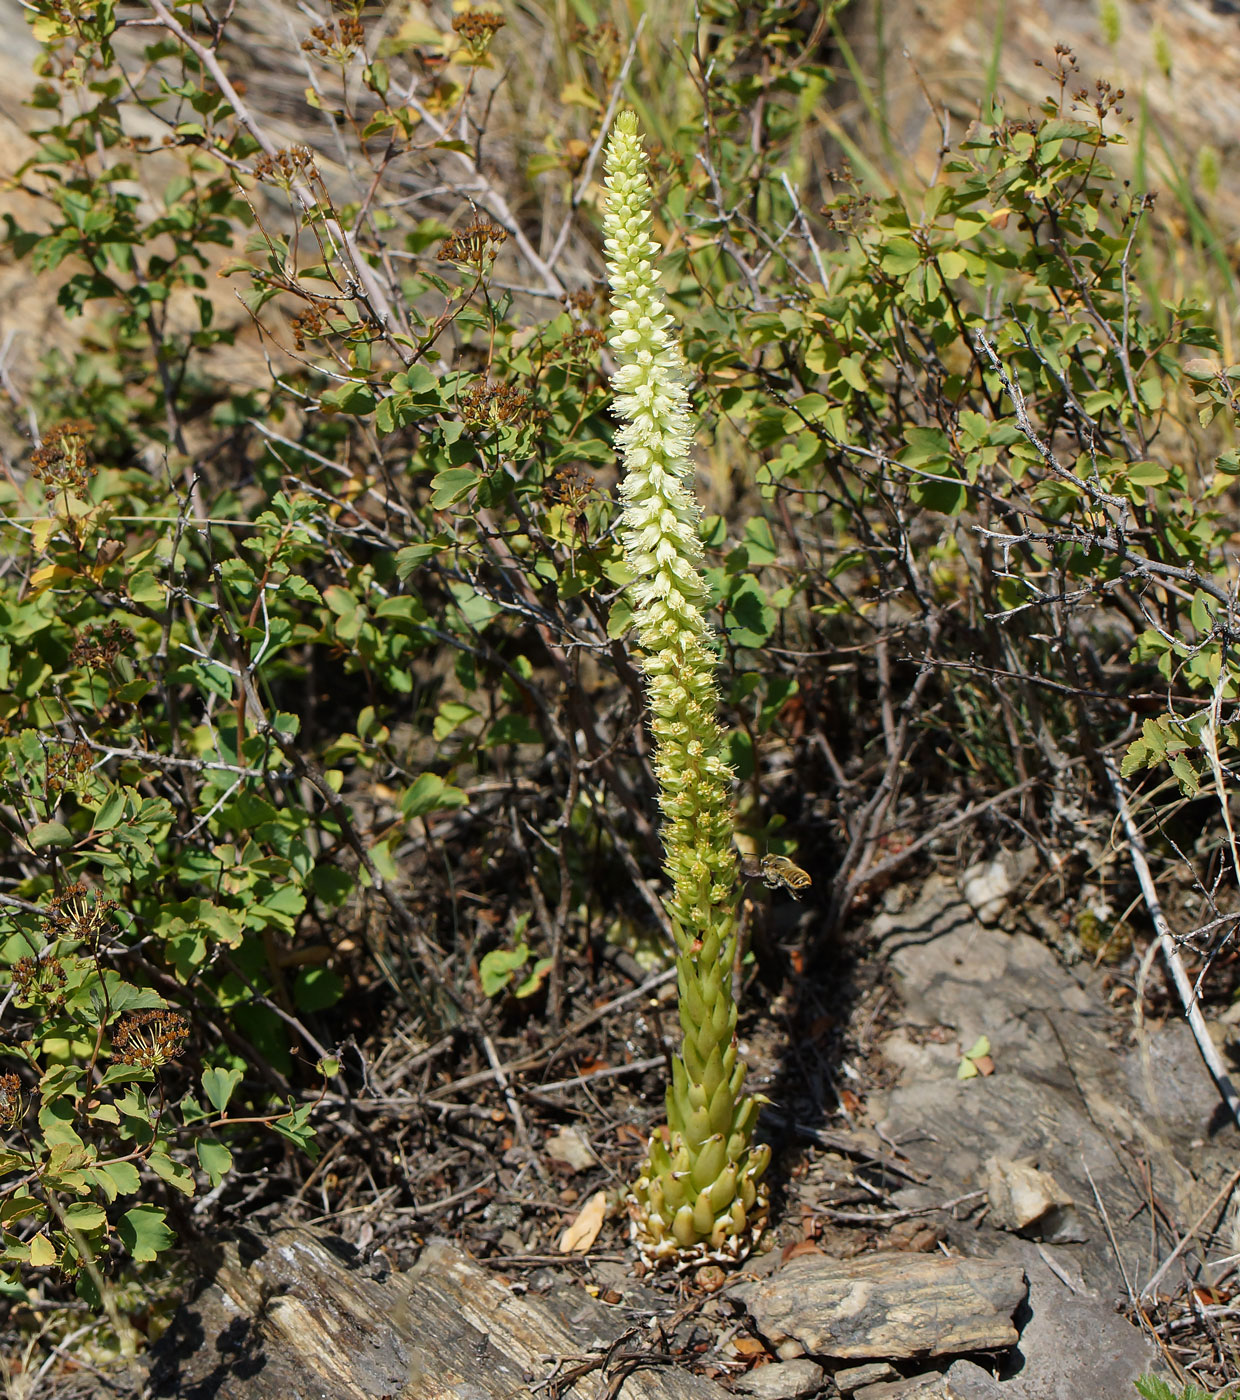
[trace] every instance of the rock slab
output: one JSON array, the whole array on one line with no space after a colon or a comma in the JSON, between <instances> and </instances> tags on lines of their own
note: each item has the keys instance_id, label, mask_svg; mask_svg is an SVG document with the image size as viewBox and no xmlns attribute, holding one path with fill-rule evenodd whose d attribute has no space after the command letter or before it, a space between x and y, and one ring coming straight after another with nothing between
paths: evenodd
<instances>
[{"instance_id":1,"label":"rock slab","mask_svg":"<svg viewBox=\"0 0 1240 1400\"><path fill-rule=\"evenodd\" d=\"M891 1089L869 1094L867 1106L884 1138L895 1143L934 1191L895 1193L900 1206L921 1206L981 1188L991 1192L992 1225L1002 1225L1056 1246L1072 1244L1088 1290L1104 1298L1124 1289L1124 1273L1138 1291L1180 1239L1160 1215L1152 1241L1147 1180L1183 1229L1197 1218L1233 1170L1240 1134L1216 1121L1217 1095L1184 1027L1145 1027L1137 1047L1125 1048L1099 972L1081 965L1068 970L1052 950L1030 936L981 926L951 881L932 875L906 909L881 914L870 927L904 1005L898 1025L881 1045L883 1055L899 1073ZM983 1035L988 1039L994 1069L987 1077L957 1078L961 1056ZM969 1254L993 1252L973 1227L950 1222L948 1241ZM1029 1203L1035 1193L1045 1198L1041 1212Z\"/></svg>"},{"instance_id":2,"label":"rock slab","mask_svg":"<svg viewBox=\"0 0 1240 1400\"><path fill-rule=\"evenodd\" d=\"M1024 1271L1018 1264L891 1251L844 1261L821 1256L799 1256L767 1279L730 1290L749 1310L759 1332L775 1346L792 1339L809 1354L841 1359L899 1359L1001 1350L1014 1346L1020 1336L1012 1317L1027 1295Z\"/></svg>"},{"instance_id":3,"label":"rock slab","mask_svg":"<svg viewBox=\"0 0 1240 1400\"><path fill-rule=\"evenodd\" d=\"M321 1231L295 1226L269 1235L246 1231L224 1244L212 1278L195 1300L182 1307L172 1328L153 1349L147 1400L398 1400L528 1400L551 1392L567 1400L593 1400L602 1393L620 1400L727 1400L727 1392L712 1381L675 1366L639 1338L620 1346L626 1322L574 1286L540 1297L521 1295L446 1243L430 1242L407 1274L374 1272L346 1244ZM574 1359L580 1376L559 1377L562 1357Z\"/></svg>"},{"instance_id":4,"label":"rock slab","mask_svg":"<svg viewBox=\"0 0 1240 1400\"><path fill-rule=\"evenodd\" d=\"M1097 972L1087 967L1066 968L1051 950L1029 936L982 927L950 881L931 876L906 908L882 913L871 926L904 1003L903 1014L881 1048L898 1075L892 1087L867 1100L883 1132L930 1185L900 1188L892 1200L918 1209L982 1188L988 1193L988 1212L965 1219L943 1216L950 1246L1022 1268L1030 1286L1017 1347L996 1359L994 1377L965 1362L952 1367L945 1378L957 1400L1134 1400L1133 1379L1157 1364L1157 1350L1114 1306L1128 1279L1138 1291L1179 1240L1160 1211L1153 1240L1146 1200L1148 1180L1174 1218L1185 1224L1197 1218L1234 1168L1237 1136L1233 1127L1215 1127L1217 1098L1186 1028L1145 1026L1131 1049L1125 1046ZM986 1077L958 1080L959 1057L983 1034L990 1043L994 1071Z\"/></svg>"},{"instance_id":5,"label":"rock slab","mask_svg":"<svg viewBox=\"0 0 1240 1400\"><path fill-rule=\"evenodd\" d=\"M1074 1267L1072 1249L1041 1248L1027 1241L1011 1240L1003 1256L1023 1265L1031 1289L1018 1348L1003 1361L997 1398L1004 1400L1135 1400L1134 1380L1159 1366L1159 1350L1153 1341L1116 1311L1114 1299L1091 1293ZM961 1400L992 1400L988 1388L957 1384Z\"/></svg>"}]
</instances>

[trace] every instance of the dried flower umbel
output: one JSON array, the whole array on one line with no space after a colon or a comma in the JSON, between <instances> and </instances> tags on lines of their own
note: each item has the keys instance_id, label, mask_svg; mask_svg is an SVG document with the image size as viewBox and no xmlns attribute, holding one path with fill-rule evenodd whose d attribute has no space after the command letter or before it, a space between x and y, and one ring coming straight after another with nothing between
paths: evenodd
<instances>
[{"instance_id":1,"label":"dried flower umbel","mask_svg":"<svg viewBox=\"0 0 1240 1400\"><path fill-rule=\"evenodd\" d=\"M79 882L52 897L44 918L44 933L49 941L58 940L79 941L93 947L110 926L119 902L113 899L102 898Z\"/></svg>"},{"instance_id":2,"label":"dried flower umbel","mask_svg":"<svg viewBox=\"0 0 1240 1400\"><path fill-rule=\"evenodd\" d=\"M88 448L93 425L83 421L72 420L48 429L40 446L31 455L32 477L43 483L45 499L50 500L63 493L81 500L86 498L89 480L95 475L96 469L89 461Z\"/></svg>"},{"instance_id":3,"label":"dried flower umbel","mask_svg":"<svg viewBox=\"0 0 1240 1400\"><path fill-rule=\"evenodd\" d=\"M469 10L454 17L452 27L464 42L472 58L477 60L485 58L496 33L507 23L504 16L498 12Z\"/></svg>"},{"instance_id":4,"label":"dried flower umbel","mask_svg":"<svg viewBox=\"0 0 1240 1400\"><path fill-rule=\"evenodd\" d=\"M585 326L570 331L563 339L560 345L552 348L546 354L546 363L554 363L562 359L592 361L597 357L606 341L605 332L593 327Z\"/></svg>"},{"instance_id":5,"label":"dried flower umbel","mask_svg":"<svg viewBox=\"0 0 1240 1400\"><path fill-rule=\"evenodd\" d=\"M122 1018L113 1036L113 1053L120 1062L148 1069L158 1068L177 1058L184 1051L189 1032L184 1018L176 1011L151 1011L133 1013Z\"/></svg>"},{"instance_id":6,"label":"dried flower umbel","mask_svg":"<svg viewBox=\"0 0 1240 1400\"><path fill-rule=\"evenodd\" d=\"M77 635L70 656L71 665L92 669L103 669L111 666L121 654L129 651L135 640L133 631L116 621L109 621L99 626L89 624Z\"/></svg>"},{"instance_id":7,"label":"dried flower umbel","mask_svg":"<svg viewBox=\"0 0 1240 1400\"><path fill-rule=\"evenodd\" d=\"M7 1129L13 1128L21 1121L25 1111L25 1101L21 1091L21 1082L18 1075L12 1072L0 1073L0 1127Z\"/></svg>"},{"instance_id":8,"label":"dried flower umbel","mask_svg":"<svg viewBox=\"0 0 1240 1400\"><path fill-rule=\"evenodd\" d=\"M345 65L355 53L363 48L365 39L364 28L359 18L354 15L346 15L312 27L308 38L301 43L302 50L315 55L327 61Z\"/></svg>"},{"instance_id":9,"label":"dried flower umbel","mask_svg":"<svg viewBox=\"0 0 1240 1400\"><path fill-rule=\"evenodd\" d=\"M475 218L470 224L448 237L441 246L436 255L438 261L455 262L481 269L486 260L493 261L501 245L509 238L506 230L488 220Z\"/></svg>"},{"instance_id":10,"label":"dried flower umbel","mask_svg":"<svg viewBox=\"0 0 1240 1400\"><path fill-rule=\"evenodd\" d=\"M298 145L290 148L282 148L269 155L265 153L255 161L254 170L255 178L264 183L268 183L287 189L300 181L318 181L319 175L313 152L307 147Z\"/></svg>"},{"instance_id":11,"label":"dried flower umbel","mask_svg":"<svg viewBox=\"0 0 1240 1400\"><path fill-rule=\"evenodd\" d=\"M12 971L12 978L19 1006L30 1006L41 1002L47 1011L57 1011L63 1007L66 997L67 976L60 959L54 956L39 958L27 956L18 960Z\"/></svg>"},{"instance_id":12,"label":"dried flower umbel","mask_svg":"<svg viewBox=\"0 0 1240 1400\"><path fill-rule=\"evenodd\" d=\"M461 398L461 413L467 422L479 426L514 424L524 419L529 403L529 393L512 385L492 384L479 379L467 387Z\"/></svg>"},{"instance_id":13,"label":"dried flower umbel","mask_svg":"<svg viewBox=\"0 0 1240 1400\"><path fill-rule=\"evenodd\" d=\"M89 748L84 742L78 741L72 744L59 746L48 752L46 760L46 789L49 796L58 796L68 789L75 789L92 772L93 758Z\"/></svg>"},{"instance_id":14,"label":"dried flower umbel","mask_svg":"<svg viewBox=\"0 0 1240 1400\"><path fill-rule=\"evenodd\" d=\"M332 328L329 318L333 309L330 302L322 300L317 300L293 315L290 320L290 328L293 335L295 348L299 351L304 351L307 339L317 339L329 334Z\"/></svg>"},{"instance_id":15,"label":"dried flower umbel","mask_svg":"<svg viewBox=\"0 0 1240 1400\"><path fill-rule=\"evenodd\" d=\"M666 873L673 890L666 904L676 938L681 1045L666 1098L668 1134L656 1132L629 1200L634 1236L644 1260L651 1266L742 1258L760 1233L768 1210L762 1178L770 1149L750 1145L760 1100L741 1091L746 1071L738 1052L732 979L739 886L730 799L732 772L723 758L711 631L702 613L707 597L690 451L692 428L683 358L660 293L654 262L661 249L650 237L650 182L635 115L620 113L608 141L604 233L612 300L610 344L618 363L615 412L623 424L616 438L624 457L622 542L633 576L634 623L647 685L663 822Z\"/></svg>"}]
</instances>

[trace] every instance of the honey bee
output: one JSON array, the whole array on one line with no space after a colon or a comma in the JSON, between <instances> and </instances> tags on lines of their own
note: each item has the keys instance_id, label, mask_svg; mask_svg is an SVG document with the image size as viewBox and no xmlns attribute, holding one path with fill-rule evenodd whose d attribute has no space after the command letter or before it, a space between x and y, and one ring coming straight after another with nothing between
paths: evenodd
<instances>
[{"instance_id":1,"label":"honey bee","mask_svg":"<svg viewBox=\"0 0 1240 1400\"><path fill-rule=\"evenodd\" d=\"M753 857L744 857L742 863L742 872L748 879L759 875L768 889L784 887L794 899L800 899L800 892L812 884L810 875L790 859L781 855L767 854L758 861Z\"/></svg>"}]
</instances>

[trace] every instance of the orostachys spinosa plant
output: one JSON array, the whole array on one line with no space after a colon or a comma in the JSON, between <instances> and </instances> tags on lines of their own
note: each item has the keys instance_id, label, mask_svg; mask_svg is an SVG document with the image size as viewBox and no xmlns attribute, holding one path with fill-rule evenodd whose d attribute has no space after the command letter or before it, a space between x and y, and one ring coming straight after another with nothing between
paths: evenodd
<instances>
[{"instance_id":1,"label":"orostachys spinosa plant","mask_svg":"<svg viewBox=\"0 0 1240 1400\"><path fill-rule=\"evenodd\" d=\"M628 1201L635 1240L647 1265L677 1265L742 1258L761 1232L768 1208L762 1180L770 1149L750 1145L760 1100L741 1091L746 1070L738 1052L732 982L739 880L730 801L733 773L723 758L711 630L702 612L707 599L690 449L692 429L684 362L671 318L660 296L654 261L661 249L652 239L647 159L634 113L617 116L606 151L605 245L612 299L610 344L617 360L615 411L622 424L617 438L624 461L622 540L633 574L634 625L648 692L670 896L666 902L677 944L679 1011L683 1039L666 1097L667 1131L656 1131Z\"/></svg>"}]
</instances>

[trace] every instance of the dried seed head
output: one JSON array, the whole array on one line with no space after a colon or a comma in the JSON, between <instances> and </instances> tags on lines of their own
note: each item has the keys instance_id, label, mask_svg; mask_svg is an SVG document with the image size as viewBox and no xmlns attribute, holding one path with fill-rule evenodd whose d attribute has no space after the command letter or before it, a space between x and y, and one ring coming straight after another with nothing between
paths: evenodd
<instances>
[{"instance_id":1,"label":"dried seed head","mask_svg":"<svg viewBox=\"0 0 1240 1400\"><path fill-rule=\"evenodd\" d=\"M189 1033L185 1019L178 1012L150 1010L126 1015L119 1024L113 1038L113 1053L121 1063L154 1069L171 1062L183 1052Z\"/></svg>"},{"instance_id":2,"label":"dried seed head","mask_svg":"<svg viewBox=\"0 0 1240 1400\"><path fill-rule=\"evenodd\" d=\"M130 629L115 621L109 621L100 626L88 625L77 635L70 656L71 665L92 669L101 669L112 665L120 654L127 653L134 642L134 634Z\"/></svg>"},{"instance_id":3,"label":"dried seed head","mask_svg":"<svg viewBox=\"0 0 1240 1400\"><path fill-rule=\"evenodd\" d=\"M495 35L506 23L504 16L498 12L470 10L455 16L452 22L452 28L464 41L472 57L477 59L485 56Z\"/></svg>"},{"instance_id":4,"label":"dried seed head","mask_svg":"<svg viewBox=\"0 0 1240 1400\"><path fill-rule=\"evenodd\" d=\"M481 268L485 261L494 259L499 248L508 238L507 231L488 220L475 218L469 225L447 238L437 253L437 261L454 262Z\"/></svg>"},{"instance_id":5,"label":"dried seed head","mask_svg":"<svg viewBox=\"0 0 1240 1400\"><path fill-rule=\"evenodd\" d=\"M593 361L606 342L606 332L593 327L580 327L566 335L560 345L548 351L546 356L547 362L555 362L563 359Z\"/></svg>"},{"instance_id":6,"label":"dried seed head","mask_svg":"<svg viewBox=\"0 0 1240 1400\"><path fill-rule=\"evenodd\" d=\"M319 173L315 164L313 152L306 146L299 145L289 148L282 148L270 155L264 154L255 162L254 174L259 181L272 184L287 189L297 180L314 181L319 179Z\"/></svg>"},{"instance_id":7,"label":"dried seed head","mask_svg":"<svg viewBox=\"0 0 1240 1400\"><path fill-rule=\"evenodd\" d=\"M304 351L306 340L318 338L328 333L331 328L328 316L332 309L330 302L317 300L308 307L295 314L289 322L294 338L295 349Z\"/></svg>"},{"instance_id":8,"label":"dried seed head","mask_svg":"<svg viewBox=\"0 0 1240 1400\"><path fill-rule=\"evenodd\" d=\"M13 968L12 976L19 1000L29 1005L37 1001L45 1002L49 1010L58 1010L65 1002L66 975L60 960L55 957L48 957L40 960L33 957L23 957Z\"/></svg>"},{"instance_id":9,"label":"dried seed head","mask_svg":"<svg viewBox=\"0 0 1240 1400\"><path fill-rule=\"evenodd\" d=\"M79 882L52 898L44 918L44 932L49 939L64 939L84 942L94 947L111 922L113 913L119 907L116 900L99 898L98 894Z\"/></svg>"},{"instance_id":10,"label":"dried seed head","mask_svg":"<svg viewBox=\"0 0 1240 1400\"><path fill-rule=\"evenodd\" d=\"M583 315L590 313L600 304L606 305L606 286L583 287L566 298L566 304L573 310Z\"/></svg>"},{"instance_id":11,"label":"dried seed head","mask_svg":"<svg viewBox=\"0 0 1240 1400\"><path fill-rule=\"evenodd\" d=\"M66 788L75 789L92 770L93 762L90 748L83 742L79 741L69 745L63 745L48 752L46 760L46 789L49 795L58 797Z\"/></svg>"},{"instance_id":12,"label":"dried seed head","mask_svg":"<svg viewBox=\"0 0 1240 1400\"><path fill-rule=\"evenodd\" d=\"M86 421L71 420L48 430L40 447L31 454L32 476L45 485L45 498L50 500L64 491L78 499L85 499L88 483L97 470L88 460L88 447L94 426Z\"/></svg>"},{"instance_id":13,"label":"dried seed head","mask_svg":"<svg viewBox=\"0 0 1240 1400\"><path fill-rule=\"evenodd\" d=\"M310 37L301 42L301 49L331 62L346 64L356 52L363 48L365 36L362 22L354 15L346 15L311 28Z\"/></svg>"},{"instance_id":14,"label":"dried seed head","mask_svg":"<svg viewBox=\"0 0 1240 1400\"><path fill-rule=\"evenodd\" d=\"M24 1115L25 1103L21 1090L21 1082L17 1074L12 1072L0 1073L0 1127L11 1129L19 1123Z\"/></svg>"},{"instance_id":15,"label":"dried seed head","mask_svg":"<svg viewBox=\"0 0 1240 1400\"><path fill-rule=\"evenodd\" d=\"M468 387L462 397L461 406L462 415L466 421L480 426L497 425L518 422L524 417L529 400L529 393L512 385L492 385L483 380L478 380Z\"/></svg>"}]
</instances>

